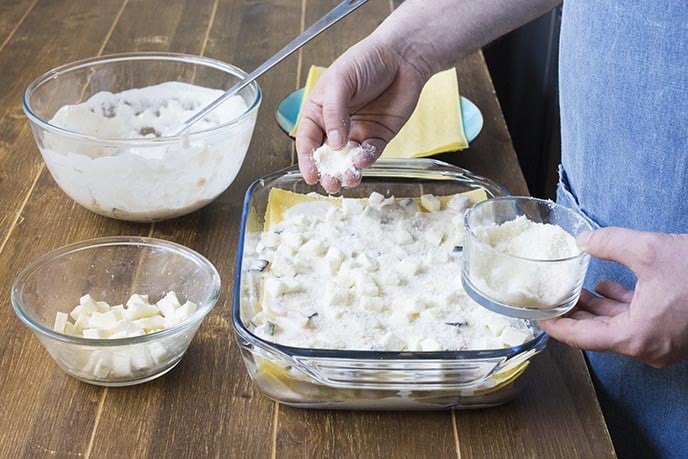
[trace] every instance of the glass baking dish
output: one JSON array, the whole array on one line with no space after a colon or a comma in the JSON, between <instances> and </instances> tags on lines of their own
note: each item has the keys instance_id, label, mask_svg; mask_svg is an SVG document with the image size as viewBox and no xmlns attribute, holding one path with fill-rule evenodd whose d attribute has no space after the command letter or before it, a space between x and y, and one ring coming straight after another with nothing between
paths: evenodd
<instances>
[{"instance_id":1,"label":"glass baking dish","mask_svg":"<svg viewBox=\"0 0 688 459\"><path fill-rule=\"evenodd\" d=\"M532 321L535 338L521 345L502 349L425 352L358 351L302 348L291 347L264 340L253 333L251 319L261 303L261 272L250 268L257 258L256 247L264 222L270 189L277 188L300 193L325 193L319 186L306 184L298 170L294 167L262 177L250 186L245 197L237 256L233 308L233 325L244 362L253 381L264 394L277 401L291 406L315 408L368 409L459 409L495 406L507 402L517 393L522 375L533 356L544 349L548 336ZM344 197L363 198L376 191L386 196L405 197L418 197L422 194L449 195L483 188L490 198L507 192L494 182L463 169L439 161L427 159L402 160L386 159L365 170L361 186L343 190Z\"/></svg>"}]
</instances>

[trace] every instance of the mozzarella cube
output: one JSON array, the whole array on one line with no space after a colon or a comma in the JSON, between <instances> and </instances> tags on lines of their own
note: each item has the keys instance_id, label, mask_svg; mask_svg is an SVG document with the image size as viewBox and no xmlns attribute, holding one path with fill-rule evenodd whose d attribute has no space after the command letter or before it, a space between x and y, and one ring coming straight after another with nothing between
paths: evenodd
<instances>
[{"instance_id":1,"label":"mozzarella cube","mask_svg":"<svg viewBox=\"0 0 688 459\"><path fill-rule=\"evenodd\" d=\"M290 258L284 256L280 254L275 259L270 268L271 271L274 275L282 277L292 277L296 275L296 271L295 267Z\"/></svg>"},{"instance_id":2,"label":"mozzarella cube","mask_svg":"<svg viewBox=\"0 0 688 459\"><path fill-rule=\"evenodd\" d=\"M177 309L175 314L177 321L181 322L185 320L195 313L198 307L195 303L188 301L181 306Z\"/></svg>"},{"instance_id":3,"label":"mozzarella cube","mask_svg":"<svg viewBox=\"0 0 688 459\"><path fill-rule=\"evenodd\" d=\"M120 377L130 376L132 368L131 365L131 358L129 352L123 351L114 351L112 354L112 371L115 376Z\"/></svg>"},{"instance_id":4,"label":"mozzarella cube","mask_svg":"<svg viewBox=\"0 0 688 459\"><path fill-rule=\"evenodd\" d=\"M365 207L362 213L362 215L366 217L368 219L376 224L380 222L381 218L380 213L379 211L372 207Z\"/></svg>"},{"instance_id":5,"label":"mozzarella cube","mask_svg":"<svg viewBox=\"0 0 688 459\"><path fill-rule=\"evenodd\" d=\"M82 315L91 315L80 305L78 305L71 311L69 315L75 320L76 320Z\"/></svg>"},{"instance_id":6,"label":"mozzarella cube","mask_svg":"<svg viewBox=\"0 0 688 459\"><path fill-rule=\"evenodd\" d=\"M160 330L164 328L164 318L159 315L154 315L156 316L145 317L137 320L133 320L133 324L141 328L147 332L156 330Z\"/></svg>"},{"instance_id":7,"label":"mozzarella cube","mask_svg":"<svg viewBox=\"0 0 688 459\"><path fill-rule=\"evenodd\" d=\"M74 327L79 330L82 330L90 327L90 315L85 314L81 314L75 322Z\"/></svg>"},{"instance_id":8,"label":"mozzarella cube","mask_svg":"<svg viewBox=\"0 0 688 459\"><path fill-rule=\"evenodd\" d=\"M357 262L364 268L368 271L371 272L377 271L378 267L378 263L374 260L362 252L357 258Z\"/></svg>"},{"instance_id":9,"label":"mozzarella cube","mask_svg":"<svg viewBox=\"0 0 688 459\"><path fill-rule=\"evenodd\" d=\"M103 301L97 301L95 302L97 311L103 313L107 312L111 309L109 304L107 302Z\"/></svg>"},{"instance_id":10,"label":"mozzarella cube","mask_svg":"<svg viewBox=\"0 0 688 459\"><path fill-rule=\"evenodd\" d=\"M303 243L303 238L301 234L302 233L290 232L285 231L281 234L281 238L284 243L289 247L293 249L298 249Z\"/></svg>"},{"instance_id":11,"label":"mozzarella cube","mask_svg":"<svg viewBox=\"0 0 688 459\"><path fill-rule=\"evenodd\" d=\"M68 335L74 336L78 336L80 334L72 323L68 322L65 325L64 329L64 333Z\"/></svg>"},{"instance_id":12,"label":"mozzarella cube","mask_svg":"<svg viewBox=\"0 0 688 459\"><path fill-rule=\"evenodd\" d=\"M168 353L164 346L159 342L155 342L148 343L147 347L152 360L156 364L161 364L165 362L168 358Z\"/></svg>"},{"instance_id":13,"label":"mozzarella cube","mask_svg":"<svg viewBox=\"0 0 688 459\"><path fill-rule=\"evenodd\" d=\"M453 210L457 212L462 212L466 210L470 205L470 201L464 196L457 194L452 196L447 203L447 208Z\"/></svg>"},{"instance_id":14,"label":"mozzarella cube","mask_svg":"<svg viewBox=\"0 0 688 459\"><path fill-rule=\"evenodd\" d=\"M148 300L148 295L132 294L126 304L128 306L126 307L131 307L135 305L150 305L149 301Z\"/></svg>"},{"instance_id":15,"label":"mozzarella cube","mask_svg":"<svg viewBox=\"0 0 688 459\"><path fill-rule=\"evenodd\" d=\"M406 340L406 350L411 352L422 351L422 348L420 343L423 339L423 337L415 335L405 336Z\"/></svg>"},{"instance_id":16,"label":"mozzarella cube","mask_svg":"<svg viewBox=\"0 0 688 459\"><path fill-rule=\"evenodd\" d=\"M325 215L325 221L330 222L335 222L338 220L338 216L339 210L337 207L331 206L327 211Z\"/></svg>"},{"instance_id":17,"label":"mozzarella cube","mask_svg":"<svg viewBox=\"0 0 688 459\"><path fill-rule=\"evenodd\" d=\"M114 316L118 321L124 319L126 316L124 306L120 304L121 305L112 306L111 311Z\"/></svg>"},{"instance_id":18,"label":"mozzarella cube","mask_svg":"<svg viewBox=\"0 0 688 459\"><path fill-rule=\"evenodd\" d=\"M420 344L422 351L441 351L442 349L440 343L438 342L434 339L429 337L421 341Z\"/></svg>"},{"instance_id":19,"label":"mozzarella cube","mask_svg":"<svg viewBox=\"0 0 688 459\"><path fill-rule=\"evenodd\" d=\"M414 239L410 232L399 225L394 231L393 237L396 243L400 245L407 245L413 243Z\"/></svg>"},{"instance_id":20,"label":"mozzarella cube","mask_svg":"<svg viewBox=\"0 0 688 459\"><path fill-rule=\"evenodd\" d=\"M400 351L406 346L406 342L400 338L392 332L389 332L384 335L380 341L380 343L383 349L389 351Z\"/></svg>"},{"instance_id":21,"label":"mozzarella cube","mask_svg":"<svg viewBox=\"0 0 688 459\"><path fill-rule=\"evenodd\" d=\"M486 326L494 336L500 336L504 330L509 324L507 320L501 317L496 316L491 319L486 321Z\"/></svg>"},{"instance_id":22,"label":"mozzarella cube","mask_svg":"<svg viewBox=\"0 0 688 459\"><path fill-rule=\"evenodd\" d=\"M98 306L95 301L91 296L87 294L80 298L80 304L82 311L82 313L86 313L90 315L98 310Z\"/></svg>"},{"instance_id":23,"label":"mozzarella cube","mask_svg":"<svg viewBox=\"0 0 688 459\"><path fill-rule=\"evenodd\" d=\"M57 312L54 324L53 330L58 333L65 333L65 328L69 318L68 314L61 312Z\"/></svg>"},{"instance_id":24,"label":"mozzarella cube","mask_svg":"<svg viewBox=\"0 0 688 459\"><path fill-rule=\"evenodd\" d=\"M444 249L432 249L426 254L425 259L425 263L428 265L435 265L447 263L449 260L449 251Z\"/></svg>"},{"instance_id":25,"label":"mozzarella cube","mask_svg":"<svg viewBox=\"0 0 688 459\"><path fill-rule=\"evenodd\" d=\"M132 347L130 354L131 358L131 367L135 370L143 370L148 368L152 366L152 360L146 346L142 345Z\"/></svg>"},{"instance_id":26,"label":"mozzarella cube","mask_svg":"<svg viewBox=\"0 0 688 459\"><path fill-rule=\"evenodd\" d=\"M109 376L112 370L111 357L105 353L101 353L101 357L96 360L92 373L96 376L95 377L103 379Z\"/></svg>"},{"instance_id":27,"label":"mozzarella cube","mask_svg":"<svg viewBox=\"0 0 688 459\"><path fill-rule=\"evenodd\" d=\"M412 277L418 273L420 269L420 263L418 259L412 258L407 258L400 261L396 268L398 273L408 278Z\"/></svg>"},{"instance_id":28,"label":"mozzarella cube","mask_svg":"<svg viewBox=\"0 0 688 459\"><path fill-rule=\"evenodd\" d=\"M425 194L421 196L421 205L426 211L430 212L434 212L440 210L441 203L438 198L431 194Z\"/></svg>"},{"instance_id":29,"label":"mozzarella cube","mask_svg":"<svg viewBox=\"0 0 688 459\"><path fill-rule=\"evenodd\" d=\"M92 339L104 339L108 338L109 335L107 331L105 330L100 329L96 328L86 328L88 329L84 329L82 333L84 337Z\"/></svg>"},{"instance_id":30,"label":"mozzarella cube","mask_svg":"<svg viewBox=\"0 0 688 459\"><path fill-rule=\"evenodd\" d=\"M373 207L379 207L382 202L384 201L385 197L381 194L375 191L373 191L369 197L368 200L368 204Z\"/></svg>"},{"instance_id":31,"label":"mozzarella cube","mask_svg":"<svg viewBox=\"0 0 688 459\"><path fill-rule=\"evenodd\" d=\"M178 298L174 291L170 291L162 298L156 303L159 309L163 310L163 307L168 310L175 309L181 306L181 303Z\"/></svg>"},{"instance_id":32,"label":"mozzarella cube","mask_svg":"<svg viewBox=\"0 0 688 459\"><path fill-rule=\"evenodd\" d=\"M513 327L506 327L503 331L500 337L503 343L508 346L516 346L524 343L529 339L529 335L525 332L517 329Z\"/></svg>"},{"instance_id":33,"label":"mozzarella cube","mask_svg":"<svg viewBox=\"0 0 688 459\"><path fill-rule=\"evenodd\" d=\"M348 293L344 290L335 286L334 288L328 288L325 292L323 296L323 302L326 306L330 307L335 306L343 306L348 304Z\"/></svg>"},{"instance_id":34,"label":"mozzarella cube","mask_svg":"<svg viewBox=\"0 0 688 459\"><path fill-rule=\"evenodd\" d=\"M376 297L380 295L379 289L374 282L365 282L367 283L357 284L357 290L360 296L365 296Z\"/></svg>"},{"instance_id":35,"label":"mozzarella cube","mask_svg":"<svg viewBox=\"0 0 688 459\"><path fill-rule=\"evenodd\" d=\"M380 207L385 207L390 206L396 202L394 196L391 196L385 199L380 203Z\"/></svg>"},{"instance_id":36,"label":"mozzarella cube","mask_svg":"<svg viewBox=\"0 0 688 459\"><path fill-rule=\"evenodd\" d=\"M421 210L419 206L414 199L408 198L404 198L406 199L401 200L399 204L404 210L407 215L414 215Z\"/></svg>"},{"instance_id":37,"label":"mozzarella cube","mask_svg":"<svg viewBox=\"0 0 688 459\"><path fill-rule=\"evenodd\" d=\"M430 245L435 246L439 246L442 242L444 238L444 233L441 229L437 228L429 228L424 232L423 237Z\"/></svg>"},{"instance_id":38,"label":"mozzarella cube","mask_svg":"<svg viewBox=\"0 0 688 459\"><path fill-rule=\"evenodd\" d=\"M360 214L363 210L363 204L361 200L353 198L343 198L342 201L342 210L345 216L350 216Z\"/></svg>"},{"instance_id":39,"label":"mozzarella cube","mask_svg":"<svg viewBox=\"0 0 688 459\"><path fill-rule=\"evenodd\" d=\"M93 313L89 319L89 328L95 328L107 330L113 328L118 321L115 315L111 310L107 312L97 312Z\"/></svg>"},{"instance_id":40,"label":"mozzarella cube","mask_svg":"<svg viewBox=\"0 0 688 459\"><path fill-rule=\"evenodd\" d=\"M273 232L266 232L262 234L260 242L264 247L271 248L277 247L280 243L280 239L279 235ZM174 293L173 291L169 293Z\"/></svg>"},{"instance_id":41,"label":"mozzarella cube","mask_svg":"<svg viewBox=\"0 0 688 459\"><path fill-rule=\"evenodd\" d=\"M322 255L324 251L323 241L319 239L311 239L304 243L299 249L299 253L315 257Z\"/></svg>"},{"instance_id":42,"label":"mozzarella cube","mask_svg":"<svg viewBox=\"0 0 688 459\"><path fill-rule=\"evenodd\" d=\"M125 312L126 318L132 321L143 318L150 317L154 316L159 314L159 309L155 305L151 305L147 303L127 302L128 307Z\"/></svg>"},{"instance_id":43,"label":"mozzarella cube","mask_svg":"<svg viewBox=\"0 0 688 459\"><path fill-rule=\"evenodd\" d=\"M325 258L330 274L335 275L339 269L343 260L343 255L341 251L335 247L330 247L326 253Z\"/></svg>"}]
</instances>

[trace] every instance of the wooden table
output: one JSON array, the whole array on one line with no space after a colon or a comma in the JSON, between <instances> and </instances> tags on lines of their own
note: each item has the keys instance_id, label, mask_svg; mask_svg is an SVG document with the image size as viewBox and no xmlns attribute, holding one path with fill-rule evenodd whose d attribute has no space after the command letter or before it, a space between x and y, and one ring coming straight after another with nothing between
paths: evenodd
<instances>
[{"instance_id":1,"label":"wooden table","mask_svg":"<svg viewBox=\"0 0 688 459\"><path fill-rule=\"evenodd\" d=\"M294 162L292 142L280 132L272 116L280 99L304 83L306 70L311 63L326 64L370 31L394 8L393 2L375 0L261 79L264 99L251 149L238 178L220 198L199 212L172 221L148 225L126 223L97 216L81 208L60 191L43 164L20 106L20 95L31 79L56 65L100 54L139 50L173 51L208 55L251 70L334 5L335 1L291 0L1 0L0 7L0 299L0 456L171 457L195 456L260 457L607 457L615 455L581 353L552 342L527 373L528 387L515 401L499 408L467 412L358 412L303 410L280 406L261 395L253 386L241 361L230 325L231 296L235 250L243 194L248 184L258 177ZM105 235L145 235L177 241L205 254L217 267L225 284L221 301L202 326L183 361L174 371L158 380L131 388L107 389L78 382L59 370L34 336L16 319L9 302L11 283L22 267L40 254L67 243ZM485 129L468 151L441 157L501 182L516 194L528 193L482 55L477 52L459 66L462 92L480 107L485 117Z\"/></svg>"}]
</instances>

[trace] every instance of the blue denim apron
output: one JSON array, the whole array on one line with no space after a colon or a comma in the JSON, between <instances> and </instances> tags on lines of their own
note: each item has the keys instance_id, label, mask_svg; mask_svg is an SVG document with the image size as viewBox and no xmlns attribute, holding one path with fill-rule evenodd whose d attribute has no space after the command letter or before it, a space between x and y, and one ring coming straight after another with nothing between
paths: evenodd
<instances>
[{"instance_id":1,"label":"blue denim apron","mask_svg":"<svg viewBox=\"0 0 688 459\"><path fill-rule=\"evenodd\" d=\"M586 214L595 227L618 226L653 232L688 233L688 0L565 0L560 45L560 96L562 123L562 164L557 200ZM610 354L587 353L595 385L619 457L665 457L688 458L688 360L664 370L654 369L636 360ZM632 289L636 279L629 270L618 264L593 260L585 286L590 290L601 280L612 279Z\"/></svg>"}]
</instances>

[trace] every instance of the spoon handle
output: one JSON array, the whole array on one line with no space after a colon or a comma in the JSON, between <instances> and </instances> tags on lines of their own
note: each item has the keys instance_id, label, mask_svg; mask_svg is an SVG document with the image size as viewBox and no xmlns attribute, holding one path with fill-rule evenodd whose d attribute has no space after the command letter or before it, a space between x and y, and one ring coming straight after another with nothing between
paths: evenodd
<instances>
[{"instance_id":1,"label":"spoon handle","mask_svg":"<svg viewBox=\"0 0 688 459\"><path fill-rule=\"evenodd\" d=\"M236 94L259 77L304 45L334 24L366 3L369 0L344 0L324 16L312 25L301 34L248 75L242 80L238 82L229 89L222 95L210 103L194 115L185 121L173 135L179 135L183 133L198 121L202 119L226 100Z\"/></svg>"}]
</instances>

